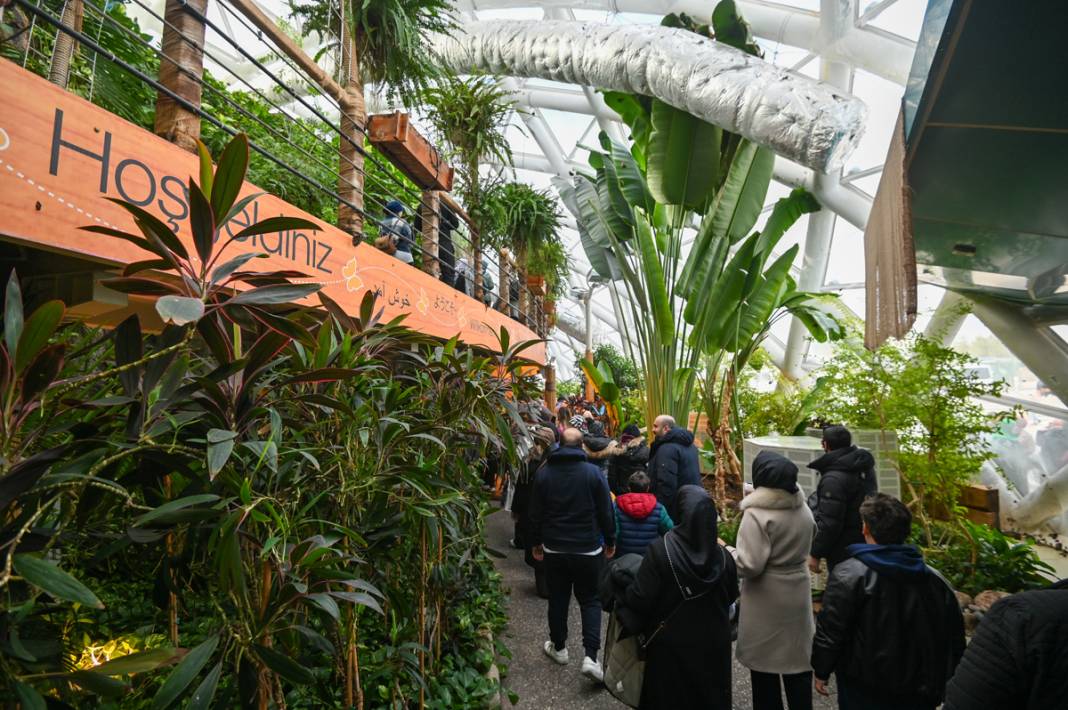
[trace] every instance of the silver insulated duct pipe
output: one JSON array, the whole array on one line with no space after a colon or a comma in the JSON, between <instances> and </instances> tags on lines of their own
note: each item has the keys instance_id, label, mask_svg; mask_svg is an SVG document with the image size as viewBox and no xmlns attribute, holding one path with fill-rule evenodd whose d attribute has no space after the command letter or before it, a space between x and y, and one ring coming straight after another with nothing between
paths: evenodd
<instances>
[{"instance_id":1,"label":"silver insulated duct pipe","mask_svg":"<svg viewBox=\"0 0 1068 710\"><path fill-rule=\"evenodd\" d=\"M552 20L502 21L473 21L462 23L452 37L435 37L435 49L446 65L458 73L484 72L515 77L538 78L650 96L774 150L777 154L824 173L841 166L860 141L867 109L859 99L818 81L775 66L756 57L684 30L649 25L619 25Z\"/></svg>"}]
</instances>

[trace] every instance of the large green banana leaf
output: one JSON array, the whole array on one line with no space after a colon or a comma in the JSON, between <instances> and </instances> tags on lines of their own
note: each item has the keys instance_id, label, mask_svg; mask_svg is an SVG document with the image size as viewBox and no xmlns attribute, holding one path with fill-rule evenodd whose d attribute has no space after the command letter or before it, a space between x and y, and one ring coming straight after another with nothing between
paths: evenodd
<instances>
[{"instance_id":1,"label":"large green banana leaf","mask_svg":"<svg viewBox=\"0 0 1068 710\"><path fill-rule=\"evenodd\" d=\"M795 188L788 196L777 201L766 223L756 247L756 253L769 253L789 228L793 226L802 214L816 212L822 207L813 195L803 188Z\"/></svg>"},{"instance_id":2,"label":"large green banana leaf","mask_svg":"<svg viewBox=\"0 0 1068 710\"><path fill-rule=\"evenodd\" d=\"M665 343L674 338L674 320L672 306L666 286L663 266L661 262L651 226L645 216L635 209L634 215L636 226L635 232L650 310L657 336Z\"/></svg>"},{"instance_id":3,"label":"large green banana leaf","mask_svg":"<svg viewBox=\"0 0 1068 710\"><path fill-rule=\"evenodd\" d=\"M677 205L702 213L709 207L719 182L719 167L722 130L687 113L658 100L654 100L651 115L652 128L647 153L647 177L650 191L657 201L664 204Z\"/></svg>"},{"instance_id":4,"label":"large green banana leaf","mask_svg":"<svg viewBox=\"0 0 1068 710\"><path fill-rule=\"evenodd\" d=\"M710 289L688 299L684 314L686 321L695 327L691 335L691 344L707 353L722 348L725 324L735 312L738 304L744 296L744 288L748 270L753 262L754 250L757 234L743 242Z\"/></svg>"},{"instance_id":5,"label":"large green banana leaf","mask_svg":"<svg viewBox=\"0 0 1068 710\"><path fill-rule=\"evenodd\" d=\"M834 307L840 305L837 295L793 291L783 300L783 307L800 320L816 341L823 342L844 338L849 333L848 324L834 312Z\"/></svg>"},{"instance_id":6,"label":"large green banana leaf","mask_svg":"<svg viewBox=\"0 0 1068 710\"><path fill-rule=\"evenodd\" d=\"M712 27L717 41L736 48L756 56L763 56L761 49L753 39L748 22L744 20L738 11L734 0L721 0L716 6L712 14Z\"/></svg>"},{"instance_id":7,"label":"large green banana leaf","mask_svg":"<svg viewBox=\"0 0 1068 710\"><path fill-rule=\"evenodd\" d=\"M602 204L607 206L610 211L614 221L612 230L617 234L621 234L624 228L633 229L633 222L630 204L622 189L620 178L617 173L617 165L610 155L600 154L602 167L598 171L598 177L597 184Z\"/></svg>"},{"instance_id":8,"label":"large green banana leaf","mask_svg":"<svg viewBox=\"0 0 1068 710\"><path fill-rule=\"evenodd\" d=\"M646 152L651 130L650 116L652 98L622 92L610 91L603 91L603 96L607 105L619 114L623 121L630 131L629 137L632 142L631 154L644 171L646 164Z\"/></svg>"},{"instance_id":9,"label":"large green banana leaf","mask_svg":"<svg viewBox=\"0 0 1068 710\"><path fill-rule=\"evenodd\" d=\"M736 152L713 217L713 234L718 238L727 237L732 245L748 235L756 223L765 202L773 171L775 156L771 150L757 146L747 141L743 141Z\"/></svg>"},{"instance_id":10,"label":"large green banana leaf","mask_svg":"<svg viewBox=\"0 0 1068 710\"><path fill-rule=\"evenodd\" d=\"M755 337L765 329L774 311L779 308L789 286L789 270L800 248L795 244L778 258L757 280L756 286L747 294L745 299L738 307L737 322L728 325L725 341L727 350L737 352L748 346ZM753 261L761 260L758 255Z\"/></svg>"},{"instance_id":11,"label":"large green banana leaf","mask_svg":"<svg viewBox=\"0 0 1068 710\"><path fill-rule=\"evenodd\" d=\"M652 213L656 205L638 161L634 157L626 148L613 141L602 131L599 135L600 141L614 165L619 187L627 203L634 206L640 207L648 214Z\"/></svg>"},{"instance_id":12,"label":"large green banana leaf","mask_svg":"<svg viewBox=\"0 0 1068 710\"><path fill-rule=\"evenodd\" d=\"M702 291L719 275L728 246L737 242L752 229L761 212L771 178L775 154L744 140L736 152L723 185L719 192L712 208L705 216L679 279L678 292L685 297Z\"/></svg>"},{"instance_id":13,"label":"large green banana leaf","mask_svg":"<svg viewBox=\"0 0 1068 710\"><path fill-rule=\"evenodd\" d=\"M572 214L576 216L581 244L589 262L595 273L600 277L614 280L619 278L618 268L615 264L615 258L610 251L610 240L603 244L595 238L591 230L604 228L596 219L592 209L583 209L579 196L579 185L583 187L587 200L597 198L596 191L589 188L589 179L584 176L577 176L574 184L562 180L554 181L562 200Z\"/></svg>"}]
</instances>

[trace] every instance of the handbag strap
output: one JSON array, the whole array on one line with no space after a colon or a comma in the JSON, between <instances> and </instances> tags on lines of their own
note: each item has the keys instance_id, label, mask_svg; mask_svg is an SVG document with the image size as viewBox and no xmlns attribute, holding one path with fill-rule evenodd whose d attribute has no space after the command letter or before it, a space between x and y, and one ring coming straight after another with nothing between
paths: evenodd
<instances>
[{"instance_id":1,"label":"handbag strap","mask_svg":"<svg viewBox=\"0 0 1068 710\"><path fill-rule=\"evenodd\" d=\"M672 610L657 626L649 636L640 639L640 644L643 650L647 649L649 645L687 601L699 598L707 594L709 590L688 599L684 595L680 601ZM674 577L677 585L679 584L678 579L671 556L669 547L666 543L664 547L668 563Z\"/></svg>"}]
</instances>

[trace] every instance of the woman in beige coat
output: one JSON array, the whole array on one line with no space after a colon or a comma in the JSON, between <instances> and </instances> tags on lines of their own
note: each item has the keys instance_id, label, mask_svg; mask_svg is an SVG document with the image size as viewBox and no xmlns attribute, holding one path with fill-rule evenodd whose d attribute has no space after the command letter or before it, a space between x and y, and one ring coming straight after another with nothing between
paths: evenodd
<instances>
[{"instance_id":1,"label":"woman in beige coat","mask_svg":"<svg viewBox=\"0 0 1068 710\"><path fill-rule=\"evenodd\" d=\"M783 710L781 685L785 686L789 710L812 710L812 679L810 655L815 627L812 609L810 573L806 564L815 530L814 519L797 484L797 467L786 458L772 452L762 452L753 461L753 484L756 490L741 501L742 516L734 553L741 584L739 625L736 652L738 661L752 671L753 710Z\"/></svg>"}]
</instances>

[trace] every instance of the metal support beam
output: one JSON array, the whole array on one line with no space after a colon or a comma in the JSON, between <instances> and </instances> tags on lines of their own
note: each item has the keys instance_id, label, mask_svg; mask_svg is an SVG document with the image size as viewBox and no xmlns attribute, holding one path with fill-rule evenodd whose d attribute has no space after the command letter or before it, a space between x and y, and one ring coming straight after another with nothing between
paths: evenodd
<instances>
[{"instance_id":1,"label":"metal support beam","mask_svg":"<svg viewBox=\"0 0 1068 710\"><path fill-rule=\"evenodd\" d=\"M933 314L925 331L925 336L940 343L945 347L949 347L955 339L962 326L967 314L968 299L954 291L946 290L939 304Z\"/></svg>"},{"instance_id":2,"label":"metal support beam","mask_svg":"<svg viewBox=\"0 0 1068 710\"><path fill-rule=\"evenodd\" d=\"M836 220L836 212L826 208L809 215L802 262L797 284L800 291L820 291L826 279ZM838 41L849 31L856 16L856 0L821 0L820 27L822 44L832 44ZM792 317L781 370L788 380L796 380L802 376L801 365L807 355L811 340L803 323L797 318ZM853 71L848 64L821 59L821 79L846 92L851 90ZM840 186L841 170L827 175L816 173L813 179L813 192L819 194L828 192L831 187Z\"/></svg>"},{"instance_id":3,"label":"metal support beam","mask_svg":"<svg viewBox=\"0 0 1068 710\"><path fill-rule=\"evenodd\" d=\"M1034 324L1021 306L990 297L970 294L967 299L972 302L973 312L988 329L1064 403L1068 405L1068 344L1048 326Z\"/></svg>"}]
</instances>

